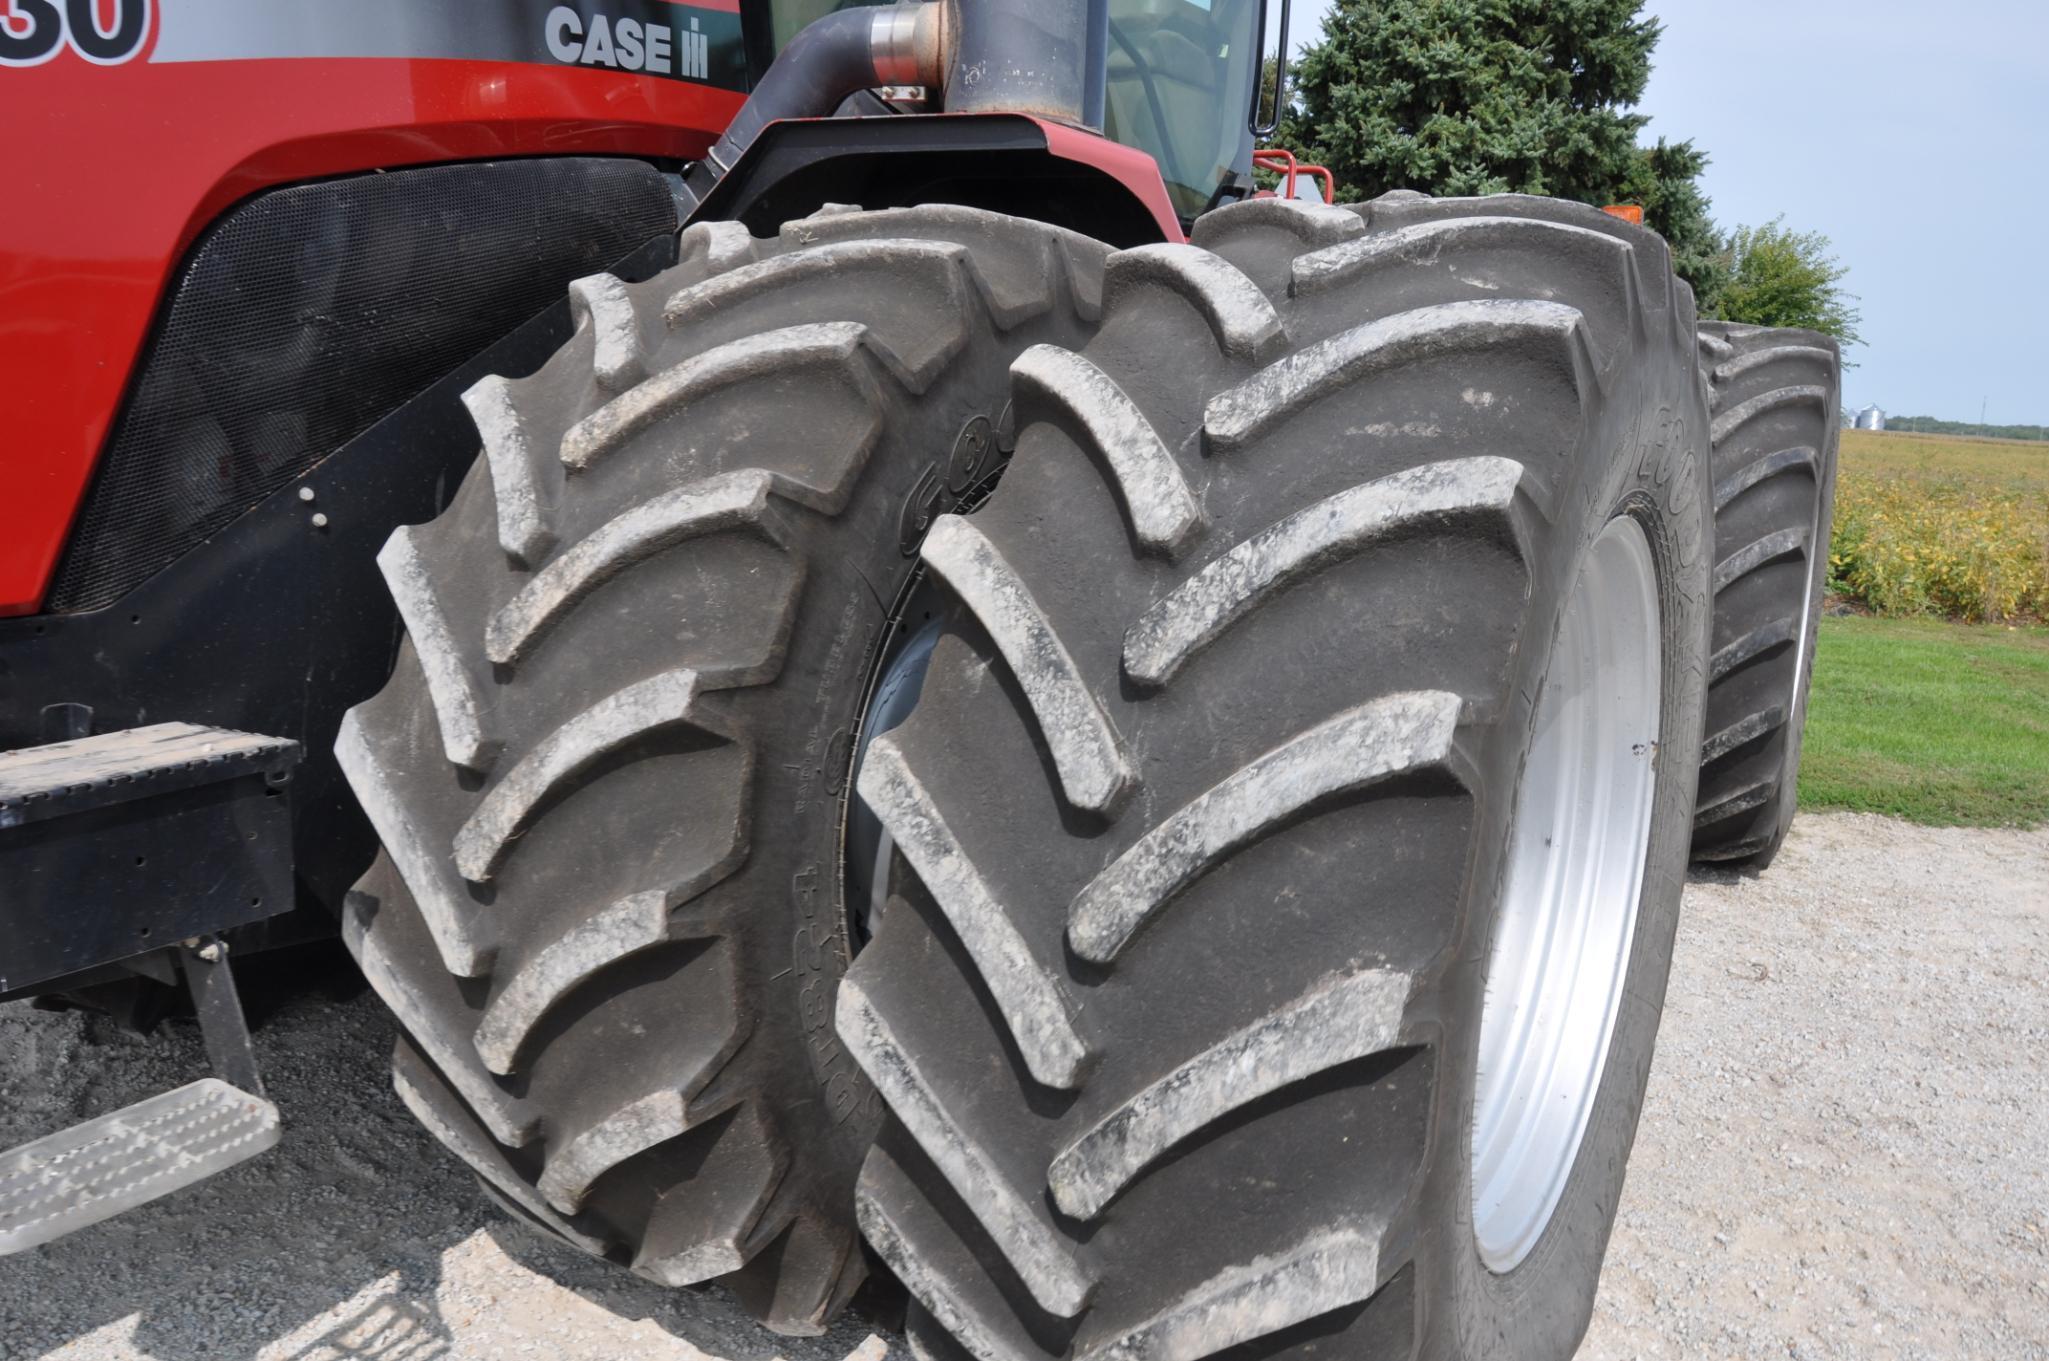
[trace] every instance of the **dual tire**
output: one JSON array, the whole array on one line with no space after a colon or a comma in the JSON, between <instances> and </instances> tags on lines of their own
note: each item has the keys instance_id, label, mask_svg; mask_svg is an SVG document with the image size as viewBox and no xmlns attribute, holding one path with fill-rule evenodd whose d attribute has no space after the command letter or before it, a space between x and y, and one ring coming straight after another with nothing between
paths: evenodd
<instances>
[{"instance_id":1,"label":"dual tire","mask_svg":"<svg viewBox=\"0 0 2049 1361\"><path fill-rule=\"evenodd\" d=\"M1710 572L1706 421L1693 363L1694 318L1655 237L1546 200L1393 198L1351 212L1259 201L1206 217L1189 247L1150 247L1110 257L1104 319L1081 351L1029 351L1012 370L1019 445L1000 489L976 515L938 522L922 554L954 603L914 713L871 745L857 785L902 852L895 893L839 992L839 1032L891 1108L857 1188L862 1231L918 1303L911 1332L929 1352L996 1358L1192 1358L1213 1355L1568 1356L1583 1333L1648 1070L1691 829L1693 762L1701 720ZM1619 747L1643 790L1627 827L1592 827L1573 815L1591 786L1540 753L1598 641L1572 621L1608 543L1632 543L1651 659L1601 698L1643 720ZM1608 885L1608 954L1551 949L1548 935L1597 927L1527 906L1567 863L1593 891L1607 883L1568 847L1607 838L1638 873ZM1573 1103L1573 1127L1547 1136L1529 1113L1555 1099ZM1580 1022L1542 1014L1577 996L1613 1001Z\"/></svg>"},{"instance_id":2,"label":"dual tire","mask_svg":"<svg viewBox=\"0 0 2049 1361\"><path fill-rule=\"evenodd\" d=\"M1709 444L1690 301L1654 235L1551 200L1389 197L1351 210L1257 200L1203 218L1192 243L1114 253L1040 226L944 208L805 219L769 242L693 227L684 265L645 286L586 283L578 338L540 374L472 394L487 454L441 521L396 535L385 562L413 638L390 689L351 715L341 753L388 848L351 905L350 943L401 1020L400 1093L520 1214L659 1280L724 1280L776 1328L815 1330L860 1279L853 1227L911 1293L911 1339L928 1356L1190 1358L1212 1355L1568 1356L1584 1331L1648 1071L1692 830L1701 737L1715 570ZM916 707L884 733L862 717L900 639L935 634ZM841 851L855 798L895 848L851 914ZM1596 828L1574 815L1596 785L1621 790Z\"/></svg>"},{"instance_id":3,"label":"dual tire","mask_svg":"<svg viewBox=\"0 0 2049 1361\"><path fill-rule=\"evenodd\" d=\"M1827 568L1840 420L1840 357L1835 339L1817 332L1713 322L1699 328L1701 368L1710 396L1715 510L1714 631L1693 856L1698 861L1763 870L1784 843L1795 812L1800 751Z\"/></svg>"},{"instance_id":4,"label":"dual tire","mask_svg":"<svg viewBox=\"0 0 2049 1361\"><path fill-rule=\"evenodd\" d=\"M337 754L385 849L348 902L343 937L400 1024L395 1080L402 1099L514 1213L581 1247L671 1286L718 1281L775 1331L812 1334L851 1296L867 1269L849 1212L857 1167L882 1115L876 1096L835 1035L832 1004L852 947L838 895L845 780L867 678L893 624L889 604L915 572L919 529L995 471L1008 366L1034 343L1075 343L1095 308L1104 248L1077 236L967 209L931 208L869 214L827 211L759 240L734 223L701 224L683 233L681 264L640 285L600 276L572 285L575 337L534 375L482 381L466 395L483 453L438 520L395 532L379 559L409 635L387 689L346 716Z\"/></svg>"}]
</instances>

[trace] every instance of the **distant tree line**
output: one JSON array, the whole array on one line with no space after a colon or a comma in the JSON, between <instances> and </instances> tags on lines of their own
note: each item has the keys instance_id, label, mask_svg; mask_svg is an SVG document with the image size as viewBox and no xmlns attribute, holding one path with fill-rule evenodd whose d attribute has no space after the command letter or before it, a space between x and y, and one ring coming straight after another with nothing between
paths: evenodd
<instances>
[{"instance_id":1,"label":"distant tree line","mask_svg":"<svg viewBox=\"0 0 2049 1361\"><path fill-rule=\"evenodd\" d=\"M2049 425L2006 425L1946 420L1925 416L1909 416L1899 417L1888 415L1885 423L1888 431L2036 441L2049 441Z\"/></svg>"},{"instance_id":2,"label":"distant tree line","mask_svg":"<svg viewBox=\"0 0 2049 1361\"><path fill-rule=\"evenodd\" d=\"M1450 196L1519 193L1550 195L1597 205L1634 204L1671 246L1675 271L1692 286L1701 318L1816 328L1854 345L1859 317L1826 237L1775 222L1724 232L1714 221L1698 181L1709 156L1690 140L1638 144L1648 118L1632 111L1645 90L1662 25L1640 13L1640 0L1335 0L1319 41L1306 49L1291 70L1289 105L1275 140L1332 169L1349 198L1366 199L1397 188Z\"/></svg>"}]
</instances>

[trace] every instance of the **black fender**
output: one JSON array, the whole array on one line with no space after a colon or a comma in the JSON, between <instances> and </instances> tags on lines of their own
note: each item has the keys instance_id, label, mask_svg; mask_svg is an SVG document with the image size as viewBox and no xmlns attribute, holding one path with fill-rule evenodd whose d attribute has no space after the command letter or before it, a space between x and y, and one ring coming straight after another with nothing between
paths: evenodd
<instances>
[{"instance_id":1,"label":"black fender","mask_svg":"<svg viewBox=\"0 0 2049 1361\"><path fill-rule=\"evenodd\" d=\"M829 202L875 210L940 202L980 208L1062 226L1120 248L1185 238L1156 165L1145 153L1077 128L1017 114L940 114L783 120L767 125L698 206L689 220L738 220L756 235L772 235L784 222L808 215Z\"/></svg>"}]
</instances>

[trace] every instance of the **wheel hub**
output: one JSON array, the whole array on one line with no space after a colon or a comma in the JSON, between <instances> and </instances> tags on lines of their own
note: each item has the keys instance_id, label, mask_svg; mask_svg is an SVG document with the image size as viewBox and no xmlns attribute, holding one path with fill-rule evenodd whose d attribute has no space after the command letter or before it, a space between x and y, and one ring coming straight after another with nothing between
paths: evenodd
<instances>
[{"instance_id":1,"label":"wheel hub","mask_svg":"<svg viewBox=\"0 0 2049 1361\"><path fill-rule=\"evenodd\" d=\"M1613 519L1585 554L1565 609L1536 712L1512 827L1508 864L1483 1006L1472 1144L1473 1225L1481 1258L1494 1272L1512 1271L1534 1247L1559 1204L1590 1120L1624 990L1642 885L1654 795L1661 691L1661 622L1650 543L1634 518Z\"/></svg>"}]
</instances>

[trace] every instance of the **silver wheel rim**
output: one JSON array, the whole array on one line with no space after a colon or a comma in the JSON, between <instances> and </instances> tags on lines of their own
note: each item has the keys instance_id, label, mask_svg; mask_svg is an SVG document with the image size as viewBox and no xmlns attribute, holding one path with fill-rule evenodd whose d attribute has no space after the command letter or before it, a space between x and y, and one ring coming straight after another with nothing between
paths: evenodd
<instances>
[{"instance_id":1,"label":"silver wheel rim","mask_svg":"<svg viewBox=\"0 0 2049 1361\"><path fill-rule=\"evenodd\" d=\"M1511 831L1509 858L1483 1006L1472 1150L1473 1221L1480 1257L1495 1272L1509 1272L1530 1253L1558 1206L1587 1128L1625 986L1643 877L1654 793L1661 683L1661 622L1650 545L1639 523L1625 515L1612 520L1585 553L1565 609L1536 712Z\"/></svg>"},{"instance_id":2,"label":"silver wheel rim","mask_svg":"<svg viewBox=\"0 0 2049 1361\"><path fill-rule=\"evenodd\" d=\"M1814 514L1810 522L1810 531L1807 541L1809 558L1803 559L1802 566L1807 575L1806 589L1803 595L1803 606L1798 623L1793 678L1793 699L1797 702L1800 696L1799 688L1804 677L1811 623L1823 592L1826 576L1826 556L1829 551L1829 527L1821 523L1821 486L1818 468ZM1794 705L1788 705L1788 722L1792 722ZM1789 741L1785 750L1790 761L1793 749ZM1821 554L1822 562L1813 561L1814 554Z\"/></svg>"}]
</instances>

